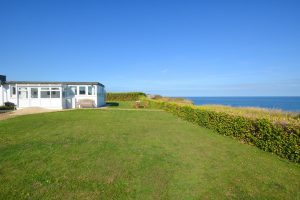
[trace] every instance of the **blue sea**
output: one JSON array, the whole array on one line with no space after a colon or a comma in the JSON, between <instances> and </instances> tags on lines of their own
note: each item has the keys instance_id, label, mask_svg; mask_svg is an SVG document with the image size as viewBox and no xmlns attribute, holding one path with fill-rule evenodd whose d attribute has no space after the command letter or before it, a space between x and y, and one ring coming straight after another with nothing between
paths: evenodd
<instances>
[{"instance_id":1,"label":"blue sea","mask_svg":"<svg viewBox=\"0 0 300 200\"><path fill-rule=\"evenodd\" d=\"M264 108L279 109L287 111L294 111L299 112L300 110L300 96L298 97L182 97L184 98L192 100L195 105L216 104L226 105L230 106L239 107L257 107Z\"/></svg>"}]
</instances>

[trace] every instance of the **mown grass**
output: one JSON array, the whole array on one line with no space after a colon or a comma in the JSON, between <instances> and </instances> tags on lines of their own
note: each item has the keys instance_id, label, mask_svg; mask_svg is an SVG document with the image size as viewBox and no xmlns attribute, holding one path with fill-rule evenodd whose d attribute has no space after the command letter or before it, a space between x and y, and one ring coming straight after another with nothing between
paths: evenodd
<instances>
[{"instance_id":1,"label":"mown grass","mask_svg":"<svg viewBox=\"0 0 300 200\"><path fill-rule=\"evenodd\" d=\"M169 113L163 112L131 111L106 109L107 110L80 110L22 116L0 122L0 199L300 199L300 169L299 165L280 158L276 156L247 145L241 144L236 141L179 119Z\"/></svg>"}]
</instances>

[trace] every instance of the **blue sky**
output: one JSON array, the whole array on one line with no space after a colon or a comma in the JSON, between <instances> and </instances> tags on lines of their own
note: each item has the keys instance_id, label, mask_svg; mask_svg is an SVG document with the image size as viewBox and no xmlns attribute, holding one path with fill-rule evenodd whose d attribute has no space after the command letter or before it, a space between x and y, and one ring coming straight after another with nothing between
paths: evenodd
<instances>
[{"instance_id":1,"label":"blue sky","mask_svg":"<svg viewBox=\"0 0 300 200\"><path fill-rule=\"evenodd\" d=\"M300 1L284 0L239 0L235 1L149 0L124 1L120 0L95 1L55 0L24 1L0 0L0 74L6 74L9 80L62 81L98 81L106 85L107 91L138 91L173 96L300 96Z\"/></svg>"}]
</instances>

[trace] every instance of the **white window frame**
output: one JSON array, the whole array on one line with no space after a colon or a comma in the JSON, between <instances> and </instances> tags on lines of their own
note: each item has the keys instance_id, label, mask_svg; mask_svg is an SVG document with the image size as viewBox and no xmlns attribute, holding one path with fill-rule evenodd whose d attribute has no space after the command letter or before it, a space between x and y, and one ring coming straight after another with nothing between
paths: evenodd
<instances>
[{"instance_id":1,"label":"white window frame","mask_svg":"<svg viewBox=\"0 0 300 200\"><path fill-rule=\"evenodd\" d=\"M70 94L68 90L72 91L73 92L72 88L74 88L75 92L74 90L74 96L78 95L78 86L76 85L69 85L67 91L67 96L70 96Z\"/></svg>"},{"instance_id":2,"label":"white window frame","mask_svg":"<svg viewBox=\"0 0 300 200\"><path fill-rule=\"evenodd\" d=\"M28 99L29 97L28 87L18 87L18 92L19 94L18 95L19 99L24 99ZM23 98L21 94L23 92L27 92L25 94L27 95L25 96L27 97Z\"/></svg>"},{"instance_id":3,"label":"white window frame","mask_svg":"<svg viewBox=\"0 0 300 200\"><path fill-rule=\"evenodd\" d=\"M14 84L13 86L10 86L10 96L11 98L15 98L17 95L17 88ZM13 94L13 91L15 91L15 94Z\"/></svg>"},{"instance_id":4,"label":"white window frame","mask_svg":"<svg viewBox=\"0 0 300 200\"><path fill-rule=\"evenodd\" d=\"M94 91L95 91L94 87L95 88L93 85L89 85L88 87L87 85L87 95L91 96L95 94ZM89 90L91 87L91 94L89 94L90 91Z\"/></svg>"},{"instance_id":5,"label":"white window frame","mask_svg":"<svg viewBox=\"0 0 300 200\"><path fill-rule=\"evenodd\" d=\"M39 87L31 87L30 90L30 98L33 99L38 99L40 94L38 93L40 93L39 90L40 92ZM32 89L37 89L37 97L32 97Z\"/></svg>"},{"instance_id":6,"label":"white window frame","mask_svg":"<svg viewBox=\"0 0 300 200\"><path fill-rule=\"evenodd\" d=\"M50 90L50 98L53 99L51 98L56 99L61 98L61 94L60 89L59 87L51 87ZM52 92L58 92L59 93L59 97L52 97Z\"/></svg>"},{"instance_id":7,"label":"white window frame","mask_svg":"<svg viewBox=\"0 0 300 200\"><path fill-rule=\"evenodd\" d=\"M51 92L50 87L41 87L40 90L40 99L50 99L51 97ZM42 96L42 92L49 92L49 97L43 97ZM48 94L46 95L48 96Z\"/></svg>"},{"instance_id":8,"label":"white window frame","mask_svg":"<svg viewBox=\"0 0 300 200\"><path fill-rule=\"evenodd\" d=\"M82 86L78 86L78 94L82 96L86 96L87 94L87 87L85 86L80 85ZM85 93L84 94L80 94L80 87L84 88Z\"/></svg>"}]
</instances>

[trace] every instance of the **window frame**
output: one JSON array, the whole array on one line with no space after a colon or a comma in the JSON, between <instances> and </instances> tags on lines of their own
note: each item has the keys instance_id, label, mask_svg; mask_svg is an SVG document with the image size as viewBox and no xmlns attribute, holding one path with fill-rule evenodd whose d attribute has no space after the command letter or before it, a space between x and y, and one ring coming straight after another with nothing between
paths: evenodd
<instances>
[{"instance_id":1,"label":"window frame","mask_svg":"<svg viewBox=\"0 0 300 200\"><path fill-rule=\"evenodd\" d=\"M28 94L28 87L18 87L18 98L21 99L28 99L29 95ZM25 92L25 98L22 98L24 97L20 94L23 92Z\"/></svg>"},{"instance_id":2,"label":"window frame","mask_svg":"<svg viewBox=\"0 0 300 200\"><path fill-rule=\"evenodd\" d=\"M41 87L40 92L40 99L51 99L51 91L49 87L48 88L44 87ZM43 97L42 93L43 93L46 92L47 96L48 97Z\"/></svg>"},{"instance_id":3,"label":"window frame","mask_svg":"<svg viewBox=\"0 0 300 200\"><path fill-rule=\"evenodd\" d=\"M85 96L86 94L87 96L86 86L79 86L78 90L79 90L79 95ZM84 88L84 94L81 94L81 90L79 89L83 88Z\"/></svg>"},{"instance_id":4,"label":"window frame","mask_svg":"<svg viewBox=\"0 0 300 200\"><path fill-rule=\"evenodd\" d=\"M69 91L68 92L67 96L68 94L68 96L74 95L74 96L78 95L78 86L73 86L75 85L71 86L67 86L70 87L67 89L70 90L72 93L74 92L75 93L73 94L70 95ZM73 92L72 88L74 88L74 90Z\"/></svg>"},{"instance_id":5,"label":"window frame","mask_svg":"<svg viewBox=\"0 0 300 200\"><path fill-rule=\"evenodd\" d=\"M57 99L61 98L61 91L59 87L41 87L40 94L40 98L43 99ZM42 97L44 96L41 94L45 92L48 92L46 93L47 95L46 97ZM52 93L57 93L59 94L54 96L56 97L52 97L55 95Z\"/></svg>"},{"instance_id":6,"label":"window frame","mask_svg":"<svg viewBox=\"0 0 300 200\"><path fill-rule=\"evenodd\" d=\"M10 97L15 98L17 94L17 88L14 84L14 86L10 86Z\"/></svg>"},{"instance_id":7,"label":"window frame","mask_svg":"<svg viewBox=\"0 0 300 200\"><path fill-rule=\"evenodd\" d=\"M30 90L30 98L33 99L38 99L39 97L39 88L37 87L31 87ZM35 88L37 91L36 97L33 97L32 91L34 90Z\"/></svg>"},{"instance_id":8,"label":"window frame","mask_svg":"<svg viewBox=\"0 0 300 200\"><path fill-rule=\"evenodd\" d=\"M94 90L95 90L93 85L89 85L91 86L87 86L87 95L92 96L90 95L94 95Z\"/></svg>"},{"instance_id":9,"label":"window frame","mask_svg":"<svg viewBox=\"0 0 300 200\"><path fill-rule=\"evenodd\" d=\"M60 89L55 87L51 87L50 97L52 100L52 97L54 99L61 98L61 94ZM53 93L58 93L58 96L54 97L53 97Z\"/></svg>"}]
</instances>

